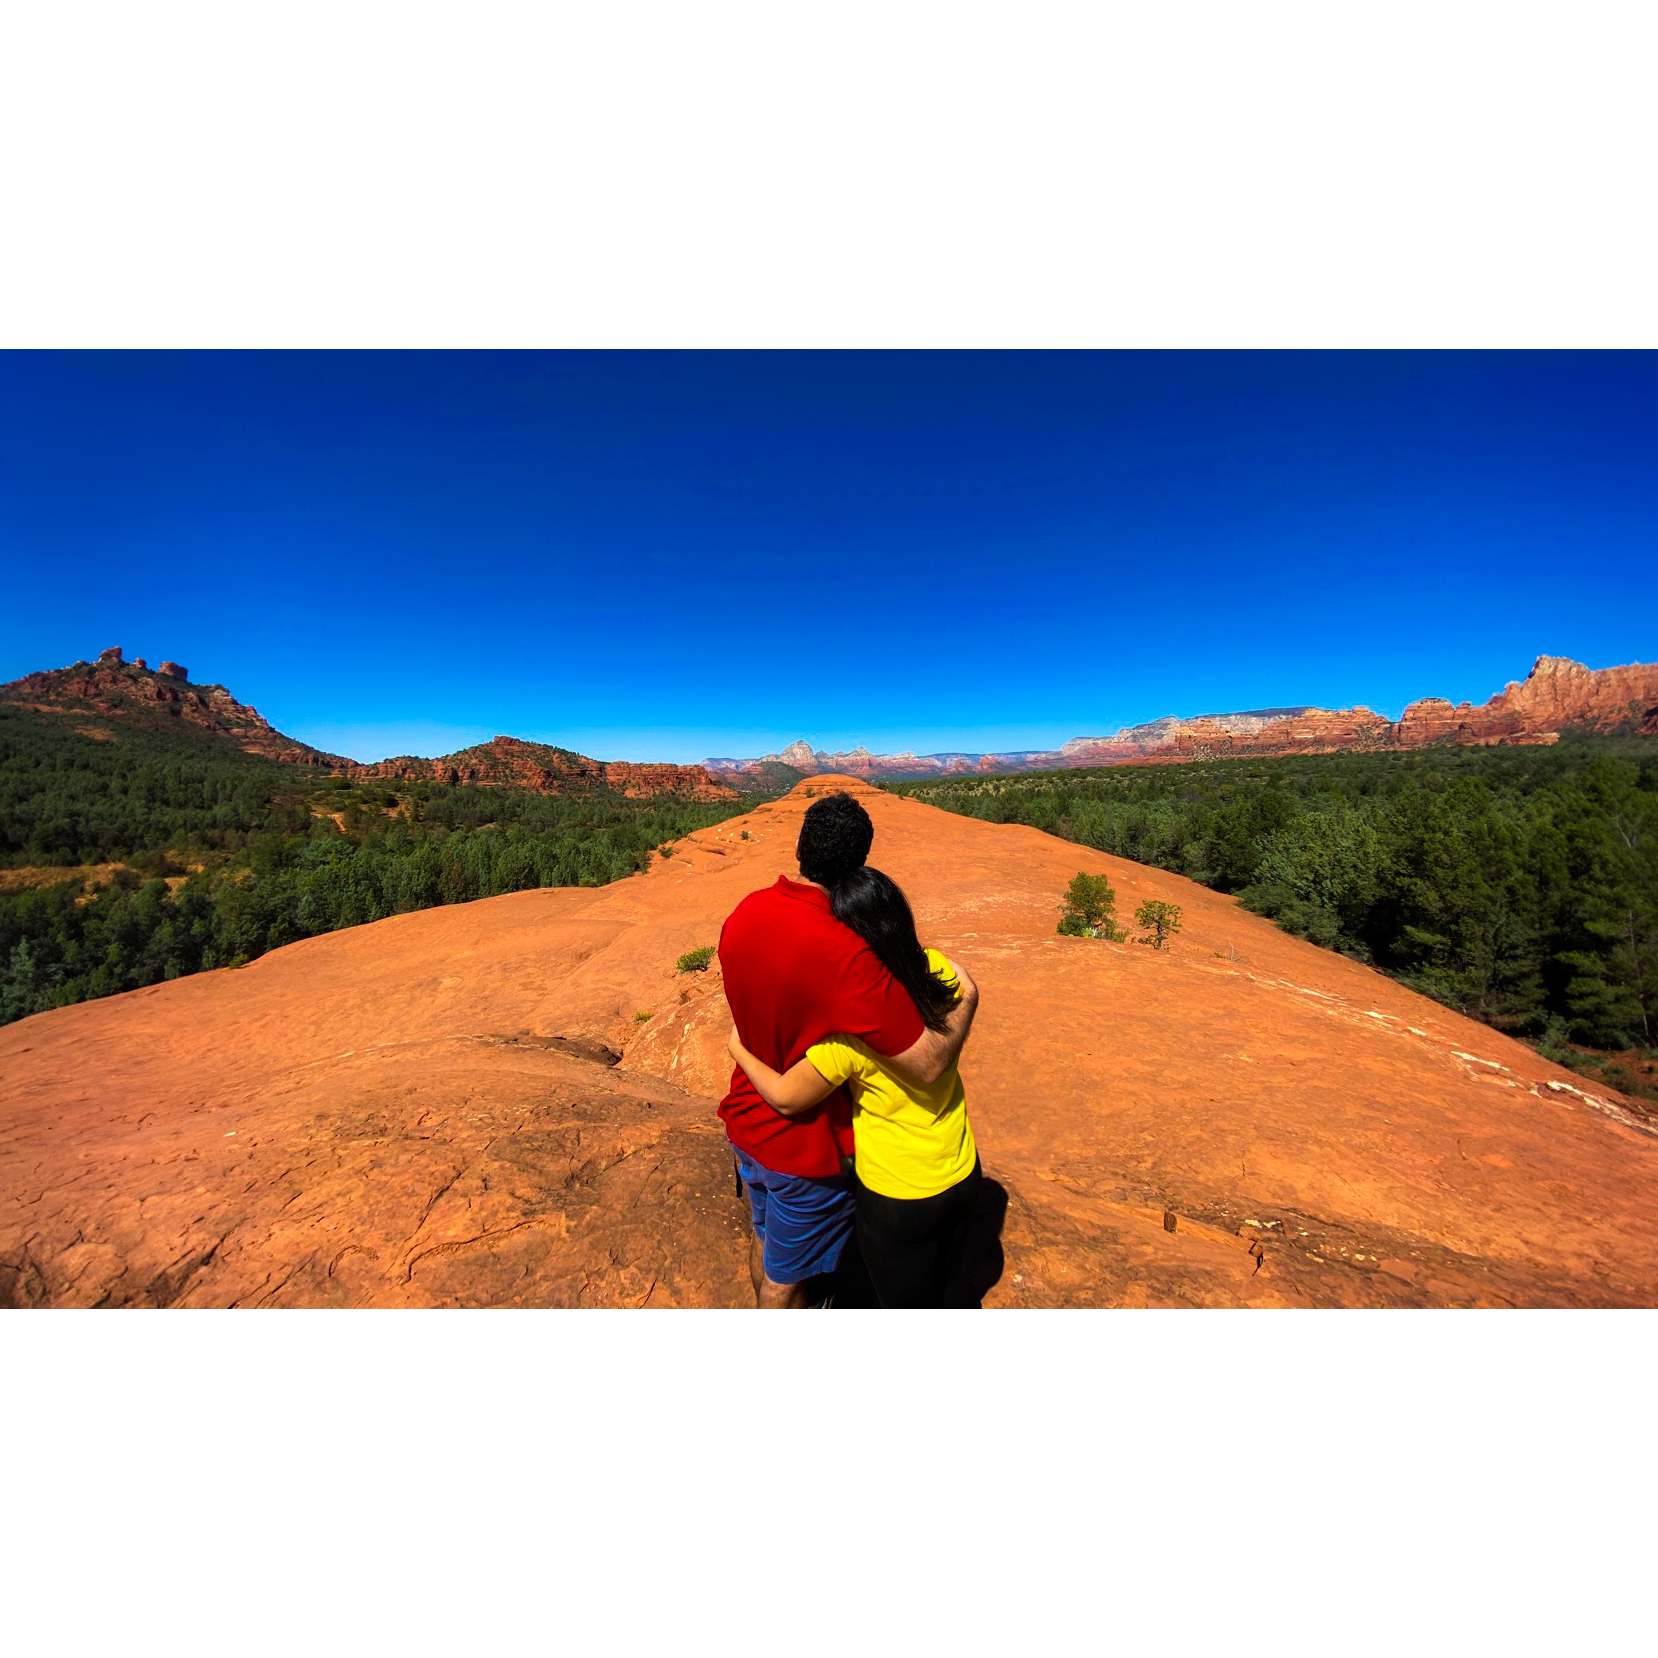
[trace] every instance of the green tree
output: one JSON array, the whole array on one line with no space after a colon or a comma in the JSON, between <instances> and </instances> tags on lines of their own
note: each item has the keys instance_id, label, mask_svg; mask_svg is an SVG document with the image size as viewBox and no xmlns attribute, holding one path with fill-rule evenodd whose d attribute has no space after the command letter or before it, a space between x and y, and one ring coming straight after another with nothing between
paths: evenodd
<instances>
[{"instance_id":1,"label":"green tree","mask_svg":"<svg viewBox=\"0 0 1658 1658\"><path fill-rule=\"evenodd\" d=\"M1080 872L1069 882L1057 931L1064 936L1101 937L1117 941L1121 936L1114 922L1115 891L1106 876Z\"/></svg>"},{"instance_id":2,"label":"green tree","mask_svg":"<svg viewBox=\"0 0 1658 1658\"><path fill-rule=\"evenodd\" d=\"M1139 906L1135 913L1135 924L1145 930L1135 941L1161 950L1182 927L1182 911L1180 906L1157 900L1147 900Z\"/></svg>"}]
</instances>

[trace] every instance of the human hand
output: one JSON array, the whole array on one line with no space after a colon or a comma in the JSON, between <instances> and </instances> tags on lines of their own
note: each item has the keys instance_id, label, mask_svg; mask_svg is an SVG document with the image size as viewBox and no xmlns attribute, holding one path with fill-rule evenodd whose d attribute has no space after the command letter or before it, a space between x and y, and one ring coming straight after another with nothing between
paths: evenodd
<instances>
[{"instance_id":1,"label":"human hand","mask_svg":"<svg viewBox=\"0 0 1658 1658\"><path fill-rule=\"evenodd\" d=\"M733 1060L740 1064L743 1052L743 1046L734 1022L729 1033L727 1045L728 1052Z\"/></svg>"}]
</instances>

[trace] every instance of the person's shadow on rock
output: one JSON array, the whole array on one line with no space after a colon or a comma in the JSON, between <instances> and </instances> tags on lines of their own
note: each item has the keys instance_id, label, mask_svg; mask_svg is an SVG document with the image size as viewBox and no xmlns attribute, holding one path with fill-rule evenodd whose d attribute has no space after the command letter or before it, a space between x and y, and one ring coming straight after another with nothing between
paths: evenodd
<instances>
[{"instance_id":1,"label":"person's shadow on rock","mask_svg":"<svg viewBox=\"0 0 1658 1658\"><path fill-rule=\"evenodd\" d=\"M1006 1264L1001 1241L1009 1200L1007 1189L995 1179L986 1176L982 1179L968 1227L961 1273L962 1296L957 1305L978 1308L988 1293L1001 1279Z\"/></svg>"}]
</instances>

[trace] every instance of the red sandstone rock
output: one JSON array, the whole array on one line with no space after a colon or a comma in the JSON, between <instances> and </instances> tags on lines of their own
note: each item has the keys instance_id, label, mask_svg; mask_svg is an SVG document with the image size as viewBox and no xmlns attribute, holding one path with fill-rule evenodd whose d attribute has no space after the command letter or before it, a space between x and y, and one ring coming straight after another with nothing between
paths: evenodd
<instances>
[{"instance_id":1,"label":"red sandstone rock","mask_svg":"<svg viewBox=\"0 0 1658 1658\"><path fill-rule=\"evenodd\" d=\"M67 668L35 672L0 688L0 702L91 712L156 728L174 720L209 737L225 739L248 752L291 763L333 769L352 764L343 757L325 753L278 732L253 709L240 704L221 686L192 687L181 682L183 677L159 677L171 664L151 675L140 662L122 663L116 654L104 652L97 665L79 663Z\"/></svg>"},{"instance_id":2,"label":"red sandstone rock","mask_svg":"<svg viewBox=\"0 0 1658 1658\"><path fill-rule=\"evenodd\" d=\"M711 941L740 897L789 870L802 810L816 794L844 785L863 797L876 822L875 860L909 890L923 937L969 965L984 1001L962 1068L987 1175L1006 1189L1005 1266L991 1306L1651 1306L1658 1302L1658 1139L1618 1097L1359 965L1291 937L1196 884L1018 826L986 824L825 776L756 811L689 836L647 872L603 888L530 892L410 915L289 946L251 964L36 1016L0 1031L0 1299L19 1305L364 1306L537 1305L746 1305L746 1228L713 1106L728 1076L720 974L676 975L677 956ZM1154 897L1183 905L1185 928L1168 952L1055 935L1058 898L1077 869L1108 874L1122 915Z\"/></svg>"},{"instance_id":3,"label":"red sandstone rock","mask_svg":"<svg viewBox=\"0 0 1658 1658\"><path fill-rule=\"evenodd\" d=\"M277 732L253 707L238 703L222 685L188 686L186 669L167 661L152 676L141 659L125 665L118 648L103 653L98 664L37 672L0 688L0 701L131 718L152 727L162 724L159 715L272 759L340 771L353 780L410 780L426 778L453 784L509 785L549 794L596 788L614 789L632 798L674 793L698 800L732 800L736 791L698 766L597 761L570 751L500 735L485 744L434 759L402 757L367 766L313 748Z\"/></svg>"},{"instance_id":4,"label":"red sandstone rock","mask_svg":"<svg viewBox=\"0 0 1658 1658\"><path fill-rule=\"evenodd\" d=\"M123 649L119 647L111 647L100 652L98 659L99 664L112 664L119 665L123 658Z\"/></svg>"},{"instance_id":5,"label":"red sandstone rock","mask_svg":"<svg viewBox=\"0 0 1658 1658\"><path fill-rule=\"evenodd\" d=\"M349 769L352 778L404 780L428 779L453 784L508 785L553 795L588 788L612 788L634 798L673 793L700 800L735 799L735 791L698 766L597 761L571 751L499 735L486 743L433 759L405 756Z\"/></svg>"},{"instance_id":6,"label":"red sandstone rock","mask_svg":"<svg viewBox=\"0 0 1658 1658\"><path fill-rule=\"evenodd\" d=\"M721 759L705 762L714 776L758 780L766 763L781 762L811 776L830 772L873 779L914 779L1134 763L1174 763L1242 755L1273 755L1422 747L1436 742L1527 744L1553 743L1562 731L1658 733L1658 665L1640 664L1595 670L1565 658L1539 657L1528 676L1479 707L1429 698L1411 704L1397 724L1363 706L1334 711L1308 707L1263 710L1180 719L1172 716L1120 731L1112 737L1072 739L1057 750L995 754L875 755L862 748L836 755L814 750L803 739L760 761Z\"/></svg>"},{"instance_id":7,"label":"red sandstone rock","mask_svg":"<svg viewBox=\"0 0 1658 1658\"><path fill-rule=\"evenodd\" d=\"M1425 699L1407 708L1398 725L1398 746L1411 747L1444 740L1479 742L1556 733L1567 727L1599 732L1620 728L1640 729L1658 710L1658 666L1638 664L1595 670L1566 658L1540 656L1524 681L1510 684L1483 706L1451 705L1441 699Z\"/></svg>"}]
</instances>

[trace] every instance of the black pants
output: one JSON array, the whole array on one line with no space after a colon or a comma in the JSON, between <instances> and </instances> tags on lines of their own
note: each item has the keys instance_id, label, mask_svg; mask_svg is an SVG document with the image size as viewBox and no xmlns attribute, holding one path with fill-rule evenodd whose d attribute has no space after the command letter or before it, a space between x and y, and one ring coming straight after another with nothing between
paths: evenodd
<instances>
[{"instance_id":1,"label":"black pants","mask_svg":"<svg viewBox=\"0 0 1658 1658\"><path fill-rule=\"evenodd\" d=\"M942 1193L922 1199L897 1199L877 1194L853 1179L856 1235L863 1260L883 1308L976 1307L980 1304L967 1275L967 1243L983 1174L977 1160L970 1174Z\"/></svg>"}]
</instances>

